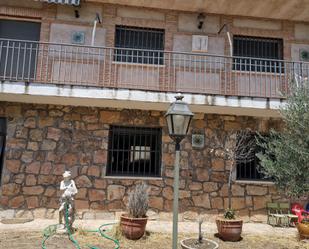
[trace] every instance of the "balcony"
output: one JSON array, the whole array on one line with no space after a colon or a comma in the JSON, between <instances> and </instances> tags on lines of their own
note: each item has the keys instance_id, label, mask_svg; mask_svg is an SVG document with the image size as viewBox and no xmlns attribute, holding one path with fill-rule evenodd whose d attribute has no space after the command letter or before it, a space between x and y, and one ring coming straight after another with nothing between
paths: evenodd
<instances>
[{"instance_id":1,"label":"balcony","mask_svg":"<svg viewBox=\"0 0 309 249\"><path fill-rule=\"evenodd\" d=\"M116 48L85 46L25 41L0 39L0 81L5 82L18 82L78 86L89 86L103 88L128 89L161 92L177 92L208 95L272 98L283 98L287 92L289 83L296 77L309 77L309 63L272 60L265 60L256 58L232 57L193 53Z\"/></svg>"}]
</instances>

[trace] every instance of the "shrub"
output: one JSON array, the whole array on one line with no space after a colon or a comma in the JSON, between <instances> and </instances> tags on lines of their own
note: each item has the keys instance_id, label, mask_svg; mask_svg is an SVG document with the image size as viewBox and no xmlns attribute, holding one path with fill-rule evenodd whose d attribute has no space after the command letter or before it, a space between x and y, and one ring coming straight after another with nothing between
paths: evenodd
<instances>
[{"instance_id":1,"label":"shrub","mask_svg":"<svg viewBox=\"0 0 309 249\"><path fill-rule=\"evenodd\" d=\"M305 80L297 85L295 81L291 89L291 92L287 99L286 103L281 109L281 113L285 126L283 132L272 131L268 138L258 138L258 143L263 148L263 152L256 154L261 161L261 172L267 177L272 179L281 191L290 196L300 197L304 195L308 197L309 187L309 111L309 82Z\"/></svg>"},{"instance_id":2,"label":"shrub","mask_svg":"<svg viewBox=\"0 0 309 249\"><path fill-rule=\"evenodd\" d=\"M137 185L133 191L129 194L128 205L128 213L130 217L136 218L140 218L145 217L148 209L148 186L144 183Z\"/></svg>"},{"instance_id":3,"label":"shrub","mask_svg":"<svg viewBox=\"0 0 309 249\"><path fill-rule=\"evenodd\" d=\"M224 218L230 220L235 219L236 213L235 215L235 210L231 209L226 209L224 214Z\"/></svg>"}]
</instances>

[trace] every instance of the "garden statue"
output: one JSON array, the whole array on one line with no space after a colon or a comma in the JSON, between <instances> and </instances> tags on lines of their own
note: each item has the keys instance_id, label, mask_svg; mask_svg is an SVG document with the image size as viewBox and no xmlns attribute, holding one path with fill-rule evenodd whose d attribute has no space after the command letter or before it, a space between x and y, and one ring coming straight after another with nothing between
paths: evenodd
<instances>
[{"instance_id":1,"label":"garden statue","mask_svg":"<svg viewBox=\"0 0 309 249\"><path fill-rule=\"evenodd\" d=\"M66 227L72 231L72 227L75 217L75 212L74 197L77 193L78 192L76 187L75 184L74 180L71 179L71 172L69 171L65 171L63 175L63 179L60 184L60 190L62 194L60 198L59 219L59 224L64 224L64 229L65 227L66 222L68 222L68 227ZM64 223L62 223L62 222L64 216Z\"/></svg>"}]
</instances>

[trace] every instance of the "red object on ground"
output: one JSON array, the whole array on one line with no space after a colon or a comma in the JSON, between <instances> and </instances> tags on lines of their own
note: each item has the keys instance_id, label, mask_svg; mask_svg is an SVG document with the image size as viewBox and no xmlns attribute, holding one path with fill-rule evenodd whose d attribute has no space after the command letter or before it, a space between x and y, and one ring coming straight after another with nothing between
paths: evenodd
<instances>
[{"instance_id":1,"label":"red object on ground","mask_svg":"<svg viewBox=\"0 0 309 249\"><path fill-rule=\"evenodd\" d=\"M297 203L293 203L291 207L291 209L292 213L298 216L298 221L299 223L305 218L309 215L309 211L308 213L306 210L305 211L301 204Z\"/></svg>"}]
</instances>

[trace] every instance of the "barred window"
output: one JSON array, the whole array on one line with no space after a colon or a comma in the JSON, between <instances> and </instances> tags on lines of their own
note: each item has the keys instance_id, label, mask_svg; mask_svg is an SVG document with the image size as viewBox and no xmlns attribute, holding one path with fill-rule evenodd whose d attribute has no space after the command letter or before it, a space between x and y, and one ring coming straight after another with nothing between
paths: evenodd
<instances>
[{"instance_id":1,"label":"barred window","mask_svg":"<svg viewBox=\"0 0 309 249\"><path fill-rule=\"evenodd\" d=\"M256 146L254 146L254 150L252 151L251 155L248 155L247 158L243 158L240 160L236 160L236 179L239 180L246 180L255 181L253 180L260 181L271 181L271 179L265 177L259 170L260 165L260 161L256 155L258 153L262 151L262 148L256 144ZM254 144L255 143L255 139L256 133L252 133L252 135L247 139L254 140ZM237 151L236 153L236 159L237 157Z\"/></svg>"},{"instance_id":2,"label":"barred window","mask_svg":"<svg viewBox=\"0 0 309 249\"><path fill-rule=\"evenodd\" d=\"M164 37L164 29L144 28L134 27L117 25L115 35L115 47L120 49L116 49L115 54L115 61L124 62L136 63L151 64L163 64Z\"/></svg>"},{"instance_id":3,"label":"barred window","mask_svg":"<svg viewBox=\"0 0 309 249\"><path fill-rule=\"evenodd\" d=\"M238 57L247 57L245 58L234 58L234 62L233 67L234 70L249 71L263 72L282 73L284 72L284 67L283 62L277 60L283 60L283 40L275 38L266 38L245 36L241 36L235 35L233 38L233 56Z\"/></svg>"},{"instance_id":4,"label":"barred window","mask_svg":"<svg viewBox=\"0 0 309 249\"><path fill-rule=\"evenodd\" d=\"M6 119L4 118L0 118L0 183L1 185L2 172L3 168L4 156L5 147L6 133Z\"/></svg>"},{"instance_id":5,"label":"barred window","mask_svg":"<svg viewBox=\"0 0 309 249\"><path fill-rule=\"evenodd\" d=\"M120 176L143 177L161 177L161 140L162 135L161 128L130 127L116 126L111 126L109 133L109 145L108 162L106 174L108 176Z\"/></svg>"}]
</instances>

